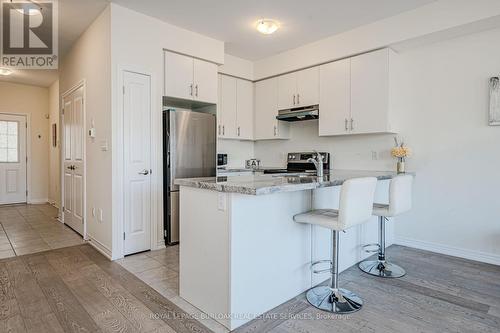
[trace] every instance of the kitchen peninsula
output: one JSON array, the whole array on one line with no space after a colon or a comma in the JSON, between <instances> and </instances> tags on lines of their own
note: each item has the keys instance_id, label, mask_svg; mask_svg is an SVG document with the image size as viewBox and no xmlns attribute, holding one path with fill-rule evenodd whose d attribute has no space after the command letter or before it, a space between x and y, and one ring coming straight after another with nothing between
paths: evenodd
<instances>
[{"instance_id":1,"label":"kitchen peninsula","mask_svg":"<svg viewBox=\"0 0 500 333\"><path fill-rule=\"evenodd\" d=\"M327 274L320 275L312 274L310 268L311 261L329 258L330 248L330 232L322 228L293 222L293 215L315 208L337 208L340 185L348 179L368 176L375 177L379 180L376 202L386 202L388 180L396 176L394 172L339 170L325 171L324 177L305 175L268 175L256 174L248 176L178 179L174 182L180 187L180 296L231 330L236 328L265 312L283 303L328 278ZM345 269L368 256L360 247L365 244L376 242L377 234L376 217L370 222L351 229L341 236L340 271ZM389 235L388 244L392 243Z\"/></svg>"}]
</instances>

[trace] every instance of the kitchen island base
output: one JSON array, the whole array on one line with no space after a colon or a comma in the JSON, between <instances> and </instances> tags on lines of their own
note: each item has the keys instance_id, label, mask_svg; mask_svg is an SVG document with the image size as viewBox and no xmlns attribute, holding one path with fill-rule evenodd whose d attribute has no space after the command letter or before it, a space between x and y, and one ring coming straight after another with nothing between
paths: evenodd
<instances>
[{"instance_id":1,"label":"kitchen island base","mask_svg":"<svg viewBox=\"0 0 500 333\"><path fill-rule=\"evenodd\" d=\"M300 224L293 221L293 215L315 208L333 208L338 201L339 186L315 189L314 194L309 190L273 193L268 195L251 195L221 192L205 189L180 186L180 296L229 329L234 329L328 279L328 273L312 274L310 267L312 261L330 258L331 230L315 226ZM343 270L370 256L362 250L362 245L377 242L377 217L369 222L351 229L340 235L341 256L339 270ZM392 239L392 223L388 224L388 245ZM380 188L386 187L385 181L380 181ZM311 207L313 194L315 207Z\"/></svg>"}]
</instances>

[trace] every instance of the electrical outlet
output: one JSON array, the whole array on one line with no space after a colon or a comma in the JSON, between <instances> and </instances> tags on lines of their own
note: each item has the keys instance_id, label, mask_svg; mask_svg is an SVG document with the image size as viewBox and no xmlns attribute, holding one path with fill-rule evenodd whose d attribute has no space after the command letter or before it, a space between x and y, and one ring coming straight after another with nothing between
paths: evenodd
<instances>
[{"instance_id":1,"label":"electrical outlet","mask_svg":"<svg viewBox=\"0 0 500 333\"><path fill-rule=\"evenodd\" d=\"M226 199L227 195L223 193L219 193L218 196L218 210L223 211L227 210L226 209Z\"/></svg>"}]
</instances>

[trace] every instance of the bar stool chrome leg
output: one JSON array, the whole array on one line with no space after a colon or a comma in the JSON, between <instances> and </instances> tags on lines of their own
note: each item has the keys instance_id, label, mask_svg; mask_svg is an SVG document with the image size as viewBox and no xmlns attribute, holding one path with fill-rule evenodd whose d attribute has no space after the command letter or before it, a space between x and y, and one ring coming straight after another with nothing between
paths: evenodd
<instances>
[{"instance_id":1,"label":"bar stool chrome leg","mask_svg":"<svg viewBox=\"0 0 500 333\"><path fill-rule=\"evenodd\" d=\"M385 224L386 218L380 215L379 220L379 241L378 260L367 261L363 261L359 263L358 267L363 271L371 275L387 278L398 278L403 276L406 274L405 270L401 267L397 265L387 262L385 256Z\"/></svg>"},{"instance_id":2,"label":"bar stool chrome leg","mask_svg":"<svg viewBox=\"0 0 500 333\"><path fill-rule=\"evenodd\" d=\"M339 239L339 232L335 230L332 230L332 240L333 246L332 259L331 278L329 286L317 286L309 290L306 295L308 302L315 307L322 310L338 314L345 314L355 312L361 309L363 302L361 298L349 290L338 288L338 275Z\"/></svg>"}]
</instances>

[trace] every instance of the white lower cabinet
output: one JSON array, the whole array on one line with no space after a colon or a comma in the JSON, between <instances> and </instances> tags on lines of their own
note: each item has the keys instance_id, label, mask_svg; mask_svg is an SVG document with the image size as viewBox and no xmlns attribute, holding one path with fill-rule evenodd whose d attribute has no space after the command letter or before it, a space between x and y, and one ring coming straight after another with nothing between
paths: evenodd
<instances>
[{"instance_id":1,"label":"white lower cabinet","mask_svg":"<svg viewBox=\"0 0 500 333\"><path fill-rule=\"evenodd\" d=\"M254 140L254 90L253 83L249 81L225 75L219 74L219 101L217 110L218 124L217 132L219 138L245 140Z\"/></svg>"},{"instance_id":2,"label":"white lower cabinet","mask_svg":"<svg viewBox=\"0 0 500 333\"><path fill-rule=\"evenodd\" d=\"M276 120L276 116L278 115L278 78L270 78L272 79L263 80L255 83L255 140L285 139L289 139L289 124L285 122Z\"/></svg>"},{"instance_id":3,"label":"white lower cabinet","mask_svg":"<svg viewBox=\"0 0 500 333\"><path fill-rule=\"evenodd\" d=\"M320 101L319 136L355 134L382 133L395 133L394 125L395 119L390 103L390 85L394 84L392 78L395 53L389 49L383 49L320 66Z\"/></svg>"}]
</instances>

